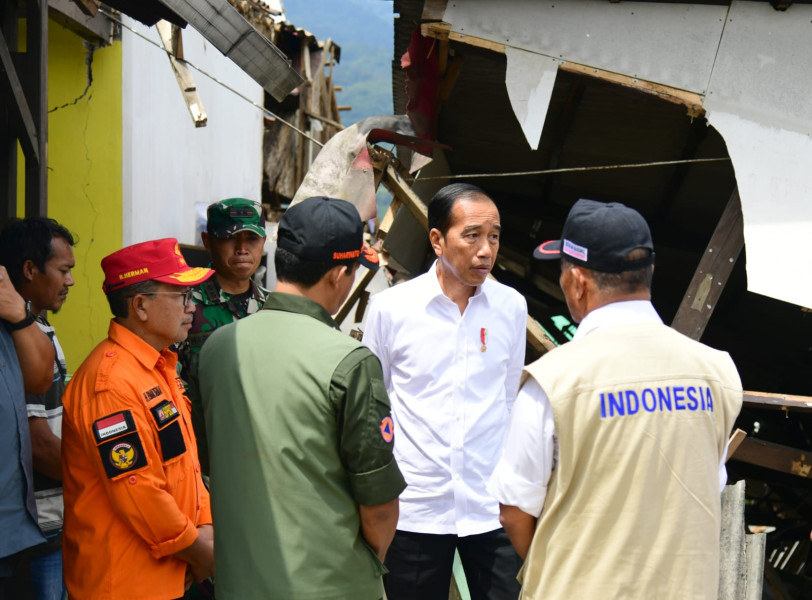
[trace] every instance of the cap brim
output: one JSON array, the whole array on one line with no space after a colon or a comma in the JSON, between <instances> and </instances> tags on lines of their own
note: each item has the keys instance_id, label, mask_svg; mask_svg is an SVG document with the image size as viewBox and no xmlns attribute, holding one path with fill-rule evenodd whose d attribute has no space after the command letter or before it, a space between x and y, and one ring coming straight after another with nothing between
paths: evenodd
<instances>
[{"instance_id":1,"label":"cap brim","mask_svg":"<svg viewBox=\"0 0 812 600\"><path fill-rule=\"evenodd\" d=\"M378 252L365 243L363 246L361 253L357 259L360 264L370 270L377 270L380 266L380 261Z\"/></svg>"},{"instance_id":2,"label":"cap brim","mask_svg":"<svg viewBox=\"0 0 812 600\"><path fill-rule=\"evenodd\" d=\"M153 278L154 281L182 286L191 286L199 284L208 279L214 274L214 270L206 268L198 267L178 272L168 275Z\"/></svg>"},{"instance_id":3,"label":"cap brim","mask_svg":"<svg viewBox=\"0 0 812 600\"><path fill-rule=\"evenodd\" d=\"M533 258L541 260L553 260L561 258L561 252L562 240L549 240L539 245L533 252Z\"/></svg>"},{"instance_id":4,"label":"cap brim","mask_svg":"<svg viewBox=\"0 0 812 600\"><path fill-rule=\"evenodd\" d=\"M262 237L266 237L267 233L265 229L261 226L257 225L245 225L230 233L224 234L221 232L211 231L212 234L219 238L227 238L232 236L242 231L249 231L254 233Z\"/></svg>"}]
</instances>

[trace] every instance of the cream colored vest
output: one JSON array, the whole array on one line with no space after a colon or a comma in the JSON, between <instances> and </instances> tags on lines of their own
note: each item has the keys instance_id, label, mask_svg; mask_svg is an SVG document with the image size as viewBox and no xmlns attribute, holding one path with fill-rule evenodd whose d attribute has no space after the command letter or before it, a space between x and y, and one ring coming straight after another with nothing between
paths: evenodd
<instances>
[{"instance_id":1,"label":"cream colored vest","mask_svg":"<svg viewBox=\"0 0 812 600\"><path fill-rule=\"evenodd\" d=\"M551 399L560 457L551 477L545 502L522 574L523 599L713 599L717 598L720 520L718 469L729 433L742 404L742 386L730 356L689 339L664 325L646 323L599 329L550 353L526 368L526 375L535 378Z\"/></svg>"}]
</instances>

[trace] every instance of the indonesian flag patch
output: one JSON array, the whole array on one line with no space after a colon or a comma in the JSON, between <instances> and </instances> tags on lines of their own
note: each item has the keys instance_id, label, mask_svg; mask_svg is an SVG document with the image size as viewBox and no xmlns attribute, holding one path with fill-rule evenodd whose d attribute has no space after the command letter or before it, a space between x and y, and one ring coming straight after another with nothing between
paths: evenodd
<instances>
[{"instance_id":1,"label":"indonesian flag patch","mask_svg":"<svg viewBox=\"0 0 812 600\"><path fill-rule=\"evenodd\" d=\"M135 431L136 427L130 410L126 410L106 416L94 422L93 427L93 432L97 444L109 439L120 436L125 433Z\"/></svg>"}]
</instances>

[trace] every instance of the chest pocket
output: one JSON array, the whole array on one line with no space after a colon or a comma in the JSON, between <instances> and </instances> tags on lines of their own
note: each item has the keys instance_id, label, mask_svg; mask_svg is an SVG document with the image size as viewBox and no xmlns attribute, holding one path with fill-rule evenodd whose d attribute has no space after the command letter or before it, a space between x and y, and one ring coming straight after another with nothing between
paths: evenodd
<instances>
[{"instance_id":1,"label":"chest pocket","mask_svg":"<svg viewBox=\"0 0 812 600\"><path fill-rule=\"evenodd\" d=\"M161 446L162 458L164 462L181 455L186 451L186 445L183 436L180 423L180 413L174 402L167 400L163 400L150 409L156 424L159 440Z\"/></svg>"}]
</instances>

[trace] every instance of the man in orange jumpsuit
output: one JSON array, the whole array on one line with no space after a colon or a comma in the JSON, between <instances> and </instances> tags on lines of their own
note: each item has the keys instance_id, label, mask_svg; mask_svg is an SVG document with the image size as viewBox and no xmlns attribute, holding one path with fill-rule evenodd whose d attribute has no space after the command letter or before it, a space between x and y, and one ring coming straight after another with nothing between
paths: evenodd
<instances>
[{"instance_id":1,"label":"man in orange jumpsuit","mask_svg":"<svg viewBox=\"0 0 812 600\"><path fill-rule=\"evenodd\" d=\"M65 580L70 598L99 600L138 599L172 600L181 597L192 582L209 578L214 571L213 533L208 493L203 484L184 386L175 373L176 355L167 347L186 338L194 311L189 288L207 279L214 271L187 266L175 239L169 238L132 245L102 259L105 276L104 289L113 314L107 337L91 352L69 383L64 396L62 450L65 515L63 544Z\"/></svg>"}]
</instances>

